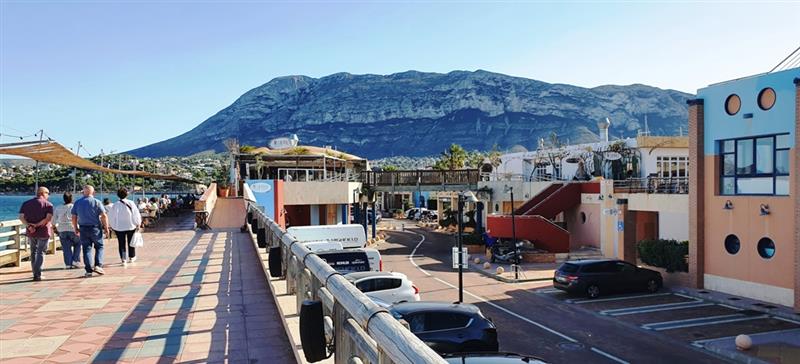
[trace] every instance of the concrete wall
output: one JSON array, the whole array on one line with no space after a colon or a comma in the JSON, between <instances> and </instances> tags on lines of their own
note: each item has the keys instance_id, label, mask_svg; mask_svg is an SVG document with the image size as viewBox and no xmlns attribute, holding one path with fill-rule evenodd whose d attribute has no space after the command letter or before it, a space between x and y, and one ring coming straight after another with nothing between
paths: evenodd
<instances>
[{"instance_id":1,"label":"concrete wall","mask_svg":"<svg viewBox=\"0 0 800 364\"><path fill-rule=\"evenodd\" d=\"M343 182L283 182L284 205L309 205L332 204L345 204L354 203L354 191L361 188L361 183Z\"/></svg>"},{"instance_id":2,"label":"concrete wall","mask_svg":"<svg viewBox=\"0 0 800 364\"><path fill-rule=\"evenodd\" d=\"M570 249L576 249L585 246L590 246L600 248L601 234L600 235L601 213L600 204L596 202L592 203L583 202L587 200L582 197L582 203L576 207L564 213L564 217L567 227L567 229L570 233Z\"/></svg>"},{"instance_id":3,"label":"concrete wall","mask_svg":"<svg viewBox=\"0 0 800 364\"><path fill-rule=\"evenodd\" d=\"M688 211L684 213L666 212L658 212L658 237L661 239L672 239L680 241L687 241L689 238L688 228L689 224L689 217Z\"/></svg>"}]
</instances>

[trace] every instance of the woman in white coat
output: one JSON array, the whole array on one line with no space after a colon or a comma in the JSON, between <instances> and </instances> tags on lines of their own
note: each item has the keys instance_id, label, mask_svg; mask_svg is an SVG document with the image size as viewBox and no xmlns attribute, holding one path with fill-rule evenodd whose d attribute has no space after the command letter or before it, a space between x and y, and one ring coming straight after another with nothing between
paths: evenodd
<instances>
[{"instance_id":1,"label":"woman in white coat","mask_svg":"<svg viewBox=\"0 0 800 364\"><path fill-rule=\"evenodd\" d=\"M112 230L114 230L118 240L120 258L123 265L136 261L136 251L135 247L131 246L131 241L135 233L141 225L142 221L141 215L137 206L131 201L127 199L128 192L124 187L117 192L119 200L112 205L108 213L109 223Z\"/></svg>"}]
</instances>

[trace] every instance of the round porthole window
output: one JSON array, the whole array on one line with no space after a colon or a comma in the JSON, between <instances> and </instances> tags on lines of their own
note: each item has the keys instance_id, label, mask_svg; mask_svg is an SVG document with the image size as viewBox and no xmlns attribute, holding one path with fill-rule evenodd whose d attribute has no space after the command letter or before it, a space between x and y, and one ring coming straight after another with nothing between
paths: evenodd
<instances>
[{"instance_id":1,"label":"round porthole window","mask_svg":"<svg viewBox=\"0 0 800 364\"><path fill-rule=\"evenodd\" d=\"M741 105L741 101L738 95L734 94L732 94L726 99L725 104L725 109L728 115L734 115L739 112Z\"/></svg>"},{"instance_id":2,"label":"round porthole window","mask_svg":"<svg viewBox=\"0 0 800 364\"><path fill-rule=\"evenodd\" d=\"M587 220L586 214L583 212L581 212L580 215L581 219L581 223L584 224L586 223L586 218Z\"/></svg>"},{"instance_id":3,"label":"round porthole window","mask_svg":"<svg viewBox=\"0 0 800 364\"><path fill-rule=\"evenodd\" d=\"M762 258L769 259L773 257L775 253L775 245L772 239L767 237L763 237L765 238L760 239L757 245L758 253Z\"/></svg>"},{"instance_id":4,"label":"round porthole window","mask_svg":"<svg viewBox=\"0 0 800 364\"><path fill-rule=\"evenodd\" d=\"M736 235L732 234L726 237L724 242L725 248L728 253L732 255L735 255L740 249L740 241L739 239Z\"/></svg>"},{"instance_id":5,"label":"round porthole window","mask_svg":"<svg viewBox=\"0 0 800 364\"><path fill-rule=\"evenodd\" d=\"M767 110L771 109L774 105L776 101L776 95L774 89L770 88L764 88L759 94L758 99L758 103L759 107L763 110Z\"/></svg>"}]
</instances>

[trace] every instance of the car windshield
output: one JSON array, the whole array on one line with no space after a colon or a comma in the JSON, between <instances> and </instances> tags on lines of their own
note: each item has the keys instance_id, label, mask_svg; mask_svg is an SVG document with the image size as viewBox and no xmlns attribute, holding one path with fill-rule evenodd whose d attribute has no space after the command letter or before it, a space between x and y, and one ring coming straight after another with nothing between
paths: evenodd
<instances>
[{"instance_id":1,"label":"car windshield","mask_svg":"<svg viewBox=\"0 0 800 364\"><path fill-rule=\"evenodd\" d=\"M559 271L566 273L574 273L578 271L579 267L578 265L567 263L563 263L559 269Z\"/></svg>"}]
</instances>

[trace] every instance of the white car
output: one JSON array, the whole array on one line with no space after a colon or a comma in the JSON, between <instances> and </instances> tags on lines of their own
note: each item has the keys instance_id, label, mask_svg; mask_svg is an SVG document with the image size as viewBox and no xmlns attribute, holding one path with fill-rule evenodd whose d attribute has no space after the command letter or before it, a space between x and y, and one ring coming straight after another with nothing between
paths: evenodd
<instances>
[{"instance_id":1,"label":"white car","mask_svg":"<svg viewBox=\"0 0 800 364\"><path fill-rule=\"evenodd\" d=\"M390 272L356 272L347 274L344 277L354 284L361 292L365 293L368 297L377 299L384 302L393 304L403 302L420 301L419 289L402 273Z\"/></svg>"}]
</instances>

